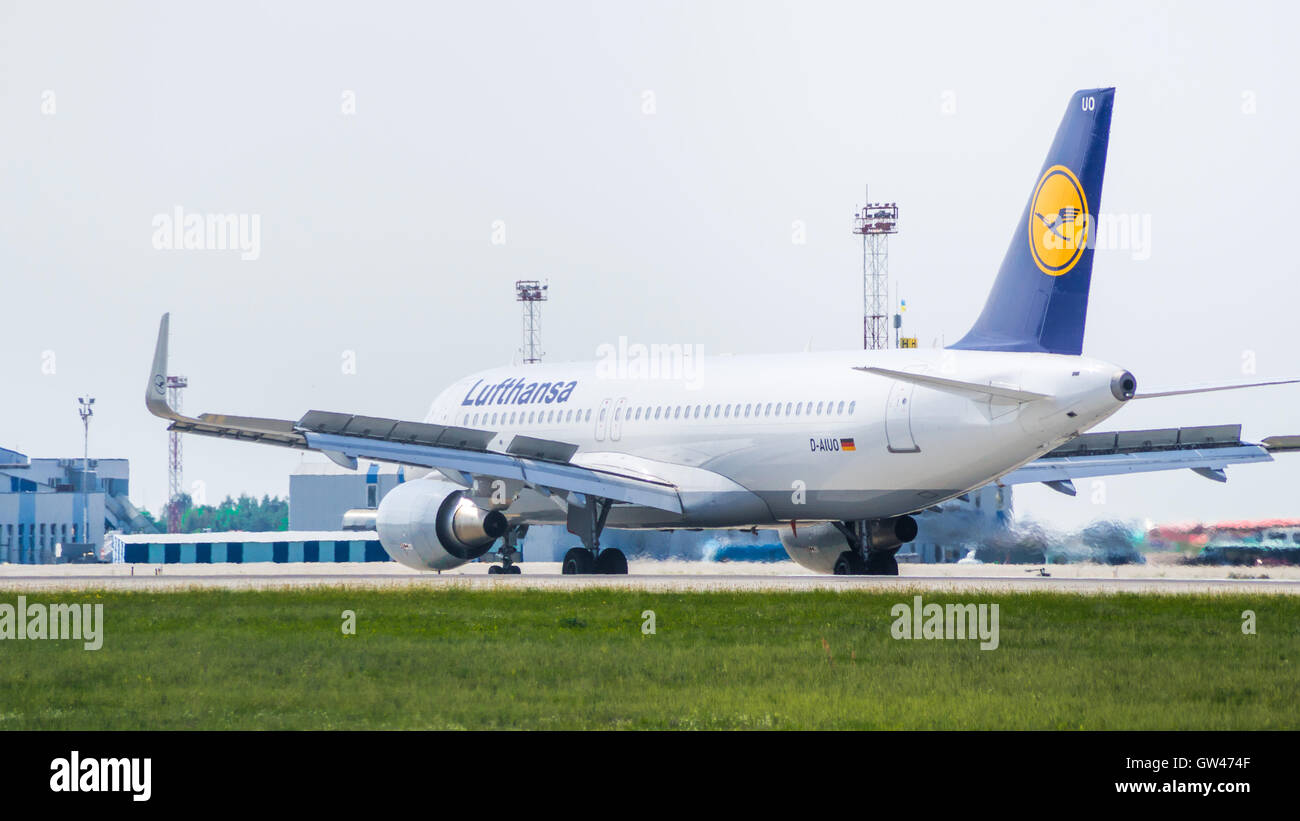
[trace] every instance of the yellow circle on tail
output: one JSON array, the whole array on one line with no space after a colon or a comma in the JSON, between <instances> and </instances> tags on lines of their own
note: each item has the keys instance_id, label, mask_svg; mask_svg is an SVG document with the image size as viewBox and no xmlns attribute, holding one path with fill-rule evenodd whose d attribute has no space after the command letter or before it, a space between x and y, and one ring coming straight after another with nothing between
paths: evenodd
<instances>
[{"instance_id":1,"label":"yellow circle on tail","mask_svg":"<svg viewBox=\"0 0 1300 821\"><path fill-rule=\"evenodd\" d=\"M1087 247L1091 224L1086 197L1082 187L1074 173L1063 165L1054 165L1044 172L1037 186L1031 203L1028 228L1030 250L1038 269L1051 276L1062 276L1074 267Z\"/></svg>"}]
</instances>

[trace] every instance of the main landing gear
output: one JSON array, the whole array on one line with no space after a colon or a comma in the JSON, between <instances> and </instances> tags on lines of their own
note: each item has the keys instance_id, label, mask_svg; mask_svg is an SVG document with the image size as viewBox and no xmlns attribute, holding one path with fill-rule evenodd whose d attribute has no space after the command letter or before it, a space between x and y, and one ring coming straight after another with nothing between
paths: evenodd
<instances>
[{"instance_id":1,"label":"main landing gear","mask_svg":"<svg viewBox=\"0 0 1300 821\"><path fill-rule=\"evenodd\" d=\"M894 546L886 548L872 547L872 522L867 520L856 521L834 522L834 526L843 534L848 542L848 549L841 553L834 564L833 571L834 575L870 575L893 576L899 575L898 565L895 555L901 546L895 541ZM908 516L911 533L905 541L910 541L915 535L915 527ZM903 528L902 535L906 535L907 528Z\"/></svg>"},{"instance_id":2,"label":"main landing gear","mask_svg":"<svg viewBox=\"0 0 1300 821\"><path fill-rule=\"evenodd\" d=\"M562 574L589 574L626 575L628 571L627 559L621 550L614 548L601 548L594 558L591 550L585 547L575 547L566 552L562 567Z\"/></svg>"},{"instance_id":3,"label":"main landing gear","mask_svg":"<svg viewBox=\"0 0 1300 821\"><path fill-rule=\"evenodd\" d=\"M612 503L610 500L571 494L569 502L568 530L581 538L584 546L567 550L562 565L562 573L566 575L594 574L615 575L625 575L629 572L626 556L617 548L600 548L599 537L604 527Z\"/></svg>"}]
</instances>

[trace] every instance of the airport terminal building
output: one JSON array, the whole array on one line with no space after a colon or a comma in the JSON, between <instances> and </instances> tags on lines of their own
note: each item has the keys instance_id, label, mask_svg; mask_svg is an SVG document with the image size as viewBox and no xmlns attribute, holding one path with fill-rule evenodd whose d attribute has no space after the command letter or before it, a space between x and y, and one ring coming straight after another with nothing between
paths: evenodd
<instances>
[{"instance_id":1,"label":"airport terminal building","mask_svg":"<svg viewBox=\"0 0 1300 821\"><path fill-rule=\"evenodd\" d=\"M357 470L346 469L330 461L315 461L306 456L290 476L289 531L335 531L342 528L344 512L355 509L376 509L384 496L407 478L405 466L372 462L359 465Z\"/></svg>"},{"instance_id":2,"label":"airport terminal building","mask_svg":"<svg viewBox=\"0 0 1300 821\"><path fill-rule=\"evenodd\" d=\"M128 498L129 484L129 462L125 459L31 458L16 451L0 448L0 563L42 564L71 558L89 545L98 554L106 530L132 530L148 524Z\"/></svg>"}]
</instances>

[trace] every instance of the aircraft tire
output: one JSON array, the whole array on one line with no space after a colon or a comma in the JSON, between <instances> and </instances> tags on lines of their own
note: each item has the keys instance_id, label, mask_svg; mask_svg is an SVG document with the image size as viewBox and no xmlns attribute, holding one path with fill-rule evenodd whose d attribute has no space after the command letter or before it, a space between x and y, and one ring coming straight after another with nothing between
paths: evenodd
<instances>
[{"instance_id":1,"label":"aircraft tire","mask_svg":"<svg viewBox=\"0 0 1300 821\"><path fill-rule=\"evenodd\" d=\"M573 548L566 552L562 565L562 574L569 575L575 575L589 574L593 572L593 561L590 551L585 548Z\"/></svg>"},{"instance_id":2,"label":"aircraft tire","mask_svg":"<svg viewBox=\"0 0 1300 821\"><path fill-rule=\"evenodd\" d=\"M863 575L866 571L866 566L864 561L860 555L852 551L846 550L840 554L834 566L833 571L835 575Z\"/></svg>"},{"instance_id":3,"label":"aircraft tire","mask_svg":"<svg viewBox=\"0 0 1300 821\"><path fill-rule=\"evenodd\" d=\"M599 574L614 575L628 575L628 561L622 551L616 548L607 548L601 550L594 564L594 572Z\"/></svg>"}]
</instances>

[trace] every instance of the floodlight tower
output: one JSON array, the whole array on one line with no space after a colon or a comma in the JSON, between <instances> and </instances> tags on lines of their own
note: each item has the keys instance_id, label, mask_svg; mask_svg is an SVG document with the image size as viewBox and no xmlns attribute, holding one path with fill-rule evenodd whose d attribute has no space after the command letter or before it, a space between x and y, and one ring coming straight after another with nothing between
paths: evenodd
<instances>
[{"instance_id":1,"label":"floodlight tower","mask_svg":"<svg viewBox=\"0 0 1300 821\"><path fill-rule=\"evenodd\" d=\"M515 283L517 299L523 306L522 344L521 351L524 363L538 363L544 354L540 349L540 302L547 301L548 284L535 280L520 280Z\"/></svg>"},{"instance_id":2,"label":"floodlight tower","mask_svg":"<svg viewBox=\"0 0 1300 821\"><path fill-rule=\"evenodd\" d=\"M169 448L169 495L167 507L167 533L180 533L181 521L181 512L175 500L182 493L183 479L182 439L179 431L172 431L170 435ZM169 406L179 414L182 408L182 391L188 384L186 376L168 376L166 382Z\"/></svg>"},{"instance_id":3,"label":"floodlight tower","mask_svg":"<svg viewBox=\"0 0 1300 821\"><path fill-rule=\"evenodd\" d=\"M868 203L855 215L853 232L863 238L864 326L864 350L881 350L889 347L888 308L888 235L897 233L898 209L896 203Z\"/></svg>"},{"instance_id":4,"label":"floodlight tower","mask_svg":"<svg viewBox=\"0 0 1300 821\"><path fill-rule=\"evenodd\" d=\"M88 395L78 398L78 410L83 426L84 433L83 444L83 471L81 479L81 489L83 500L83 518L81 535L79 542L86 545L90 542L89 533L89 517L88 506L89 490L87 486L88 468L88 433L90 420L93 415L94 398Z\"/></svg>"}]
</instances>

